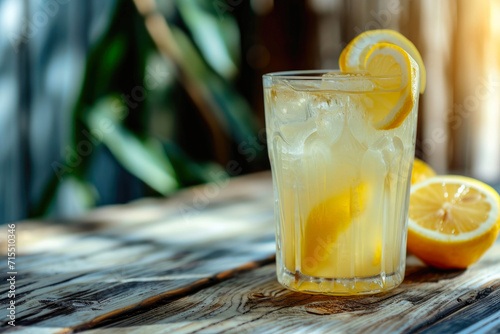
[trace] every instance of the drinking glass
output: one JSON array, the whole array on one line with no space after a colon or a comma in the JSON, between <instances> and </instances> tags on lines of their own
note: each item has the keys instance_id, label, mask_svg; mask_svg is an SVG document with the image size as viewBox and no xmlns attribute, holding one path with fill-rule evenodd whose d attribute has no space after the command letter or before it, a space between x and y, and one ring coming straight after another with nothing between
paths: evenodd
<instances>
[{"instance_id":1,"label":"drinking glass","mask_svg":"<svg viewBox=\"0 0 500 334\"><path fill-rule=\"evenodd\" d=\"M337 295L369 294L385 291L398 286L404 278L406 251L406 241L411 173L414 155L418 104L418 72L410 86L405 87L413 96L413 108L400 125L390 130L379 130L374 125L374 100L394 96L394 90L383 89L398 77L373 77L363 73L345 73L337 71L298 71L266 74L263 79L268 147L274 187L277 255L276 260L278 281L286 287L296 291Z\"/></svg>"}]
</instances>

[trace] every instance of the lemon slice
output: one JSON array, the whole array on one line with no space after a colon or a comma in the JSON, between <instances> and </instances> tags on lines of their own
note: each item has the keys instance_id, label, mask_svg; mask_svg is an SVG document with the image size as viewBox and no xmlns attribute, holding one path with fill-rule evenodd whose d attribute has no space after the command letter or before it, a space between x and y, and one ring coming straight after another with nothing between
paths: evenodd
<instances>
[{"instance_id":1,"label":"lemon slice","mask_svg":"<svg viewBox=\"0 0 500 334\"><path fill-rule=\"evenodd\" d=\"M364 32L352 40L344 49L341 54L339 61L340 69L345 72L360 70L358 69L363 65L369 51L375 44L382 43L388 43L396 45L405 50L417 63L420 71L420 93L424 92L426 84L426 74L424 64L420 54L413 43L401 34L395 31L386 29L382 29L378 30L373 30Z\"/></svg>"},{"instance_id":2,"label":"lemon slice","mask_svg":"<svg viewBox=\"0 0 500 334\"><path fill-rule=\"evenodd\" d=\"M399 127L413 109L415 99L412 92L412 83L416 74L412 72L417 69L412 64L412 60L408 54L400 47L389 43L380 43L374 45L369 51L363 67L374 77L384 77L389 79L373 79L383 89L365 93L364 105L368 113L372 117L371 122L376 129L383 130L393 129Z\"/></svg>"},{"instance_id":3,"label":"lemon slice","mask_svg":"<svg viewBox=\"0 0 500 334\"><path fill-rule=\"evenodd\" d=\"M497 192L487 185L479 181L470 178L459 176L435 176L415 185L411 188L408 235L408 250L428 264L442 269L465 268L477 261L496 240L500 227L499 211L500 205L500 198Z\"/></svg>"},{"instance_id":4,"label":"lemon slice","mask_svg":"<svg viewBox=\"0 0 500 334\"><path fill-rule=\"evenodd\" d=\"M366 183L361 183L357 186L346 190L332 196L326 200L313 207L308 216L304 229L302 253L302 272L307 275L316 276L328 276L328 267L332 266L331 258L336 256L335 251L333 247L339 236L350 226L352 219L358 217L364 209L366 204Z\"/></svg>"},{"instance_id":5,"label":"lemon slice","mask_svg":"<svg viewBox=\"0 0 500 334\"><path fill-rule=\"evenodd\" d=\"M417 158L414 159L414 160L411 179L411 183L412 185L423 181L431 177L436 176L436 173L431 167L421 160Z\"/></svg>"}]
</instances>

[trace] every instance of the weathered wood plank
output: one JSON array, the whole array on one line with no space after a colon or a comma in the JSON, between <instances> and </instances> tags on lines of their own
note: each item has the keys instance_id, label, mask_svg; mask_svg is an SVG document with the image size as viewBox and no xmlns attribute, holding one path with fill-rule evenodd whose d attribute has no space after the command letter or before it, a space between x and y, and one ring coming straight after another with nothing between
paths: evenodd
<instances>
[{"instance_id":1,"label":"weathered wood plank","mask_svg":"<svg viewBox=\"0 0 500 334\"><path fill-rule=\"evenodd\" d=\"M497 313L474 324L459 332L461 334L475 334L492 333L496 333L500 332L500 315L498 311Z\"/></svg>"},{"instance_id":2,"label":"weathered wood plank","mask_svg":"<svg viewBox=\"0 0 500 334\"><path fill-rule=\"evenodd\" d=\"M461 297L461 300L465 301L467 305L463 308L440 321L421 332L427 334L452 333L461 331L471 333L485 333L488 331L492 332L492 329L496 328L500 330L500 279L492 286L484 289L478 292L474 291L468 296Z\"/></svg>"},{"instance_id":3,"label":"weathered wood plank","mask_svg":"<svg viewBox=\"0 0 500 334\"><path fill-rule=\"evenodd\" d=\"M50 224L46 231L43 223L17 223L19 256L17 260L16 295L17 315L16 330L31 326L59 329L78 325L106 315L152 304L159 300L170 300L225 279L238 272L266 262L275 252L272 190L269 175L265 174L239 178L206 191L206 186L188 190L171 199L165 200L149 200L129 205L98 210L68 226ZM6 296L0 296L2 305L7 302ZM43 238L36 238L39 230ZM5 274L1 274L0 279L6 280Z\"/></svg>"},{"instance_id":4,"label":"weathered wood plank","mask_svg":"<svg viewBox=\"0 0 500 334\"><path fill-rule=\"evenodd\" d=\"M406 279L400 287L388 293L373 296L335 297L301 294L289 291L280 286L275 279L275 265L270 265L257 269L159 307L146 311L115 318L93 326L103 327L87 332L95 334L125 331L131 333L165 332L174 331L181 333L257 332L261 333L318 332L357 333L375 332L380 333L411 333L427 331L431 333L456 332L472 326L483 319L495 324L496 319L489 317L500 312L500 264L497 259L500 254L500 245L498 242L479 263L464 271L438 271L426 267L410 256ZM474 318L470 322L463 317Z\"/></svg>"}]
</instances>

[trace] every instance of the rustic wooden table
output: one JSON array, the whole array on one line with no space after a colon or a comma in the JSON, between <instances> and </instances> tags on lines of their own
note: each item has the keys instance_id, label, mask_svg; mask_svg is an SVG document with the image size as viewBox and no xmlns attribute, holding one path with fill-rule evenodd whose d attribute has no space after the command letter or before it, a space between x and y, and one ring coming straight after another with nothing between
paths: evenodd
<instances>
[{"instance_id":1,"label":"rustic wooden table","mask_svg":"<svg viewBox=\"0 0 500 334\"><path fill-rule=\"evenodd\" d=\"M2 330L32 333L75 333L85 331L92 333L163 333L266 332L270 333L321 332L338 333L395 332L399 333L500 332L500 243L496 243L478 263L464 271L438 271L427 267L412 256L408 256L406 278L401 286L391 292L367 297L334 297L302 294L289 291L278 284L275 277L273 203L270 174L263 173L234 179L230 182L189 189L169 199L142 200L126 205L98 209L79 219L68 221L30 221L17 223L16 292L15 328L7 324L8 318L2 316ZM6 293L1 296L3 306L9 302ZM2 281L7 288L4 270ZM1 249L6 250L5 238Z\"/></svg>"}]
</instances>

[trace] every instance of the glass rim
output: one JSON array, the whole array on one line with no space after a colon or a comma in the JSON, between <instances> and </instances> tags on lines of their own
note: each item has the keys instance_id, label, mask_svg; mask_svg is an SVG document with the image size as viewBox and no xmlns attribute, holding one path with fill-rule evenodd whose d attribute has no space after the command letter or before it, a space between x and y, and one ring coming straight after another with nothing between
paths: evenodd
<instances>
[{"instance_id":1,"label":"glass rim","mask_svg":"<svg viewBox=\"0 0 500 334\"><path fill-rule=\"evenodd\" d=\"M267 73L263 75L263 78L277 79L284 80L325 80L332 81L339 80L346 81L344 80L375 79L379 80L384 79L392 79L397 78L402 76L398 75L387 75L381 76L367 75L366 72L359 71L359 72L351 71L353 72L344 72L338 69L333 70L329 69L324 70L298 70L282 71ZM322 75L333 72L339 74L332 77L323 77ZM352 74L365 74L361 76L355 76Z\"/></svg>"}]
</instances>

